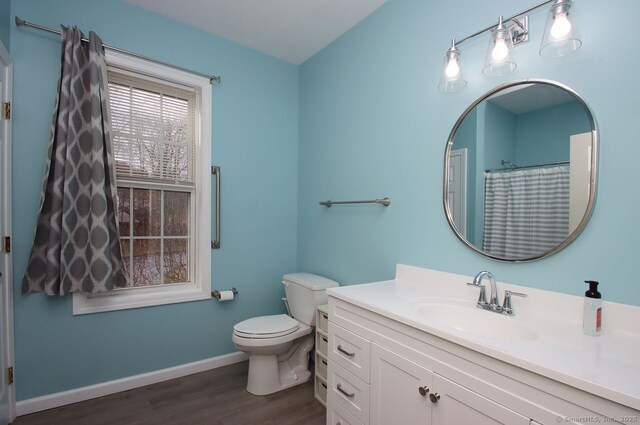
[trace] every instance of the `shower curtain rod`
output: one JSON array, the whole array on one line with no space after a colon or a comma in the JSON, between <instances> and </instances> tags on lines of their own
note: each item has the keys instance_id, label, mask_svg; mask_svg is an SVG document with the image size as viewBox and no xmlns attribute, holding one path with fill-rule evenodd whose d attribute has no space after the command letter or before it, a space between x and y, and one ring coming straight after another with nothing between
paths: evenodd
<instances>
[{"instance_id":1,"label":"shower curtain rod","mask_svg":"<svg viewBox=\"0 0 640 425\"><path fill-rule=\"evenodd\" d=\"M525 165L521 166L513 165L508 168L485 169L485 172L490 172L509 171L519 169L535 168L548 166L561 165L570 164L570 161L557 161L559 162L541 163L537 164Z\"/></svg>"},{"instance_id":2,"label":"shower curtain rod","mask_svg":"<svg viewBox=\"0 0 640 425\"><path fill-rule=\"evenodd\" d=\"M221 83L221 76L214 76L195 71L175 65L148 57L140 54L105 44L103 44L103 47L110 50L148 61L168 67L200 76L209 79L211 85L214 81L219 84ZM61 35L60 31L26 21L16 16L15 17L15 23L17 27L24 26L33 28L54 34ZM88 39L83 37L81 42L88 42Z\"/></svg>"}]
</instances>

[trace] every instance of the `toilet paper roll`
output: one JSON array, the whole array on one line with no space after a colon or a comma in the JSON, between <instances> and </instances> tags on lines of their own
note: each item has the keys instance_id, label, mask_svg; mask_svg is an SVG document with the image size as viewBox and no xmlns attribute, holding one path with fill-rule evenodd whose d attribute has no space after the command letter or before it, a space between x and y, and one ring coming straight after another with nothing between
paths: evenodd
<instances>
[{"instance_id":1,"label":"toilet paper roll","mask_svg":"<svg viewBox=\"0 0 640 425\"><path fill-rule=\"evenodd\" d=\"M229 290L225 290L227 291L220 291L219 293L218 300L221 301L227 301L232 300L234 299L234 295L233 291Z\"/></svg>"}]
</instances>

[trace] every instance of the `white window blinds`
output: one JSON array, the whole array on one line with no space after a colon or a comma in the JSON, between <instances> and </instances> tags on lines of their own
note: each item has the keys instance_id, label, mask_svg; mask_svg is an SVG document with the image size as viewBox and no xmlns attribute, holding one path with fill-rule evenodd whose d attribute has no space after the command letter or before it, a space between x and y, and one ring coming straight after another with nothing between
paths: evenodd
<instances>
[{"instance_id":1,"label":"white window blinds","mask_svg":"<svg viewBox=\"0 0 640 425\"><path fill-rule=\"evenodd\" d=\"M195 92L167 83L139 78L114 70L109 70L109 92L114 154L116 165L116 174L118 178L138 181L149 181L191 186L195 186L195 115L196 99Z\"/></svg>"}]
</instances>

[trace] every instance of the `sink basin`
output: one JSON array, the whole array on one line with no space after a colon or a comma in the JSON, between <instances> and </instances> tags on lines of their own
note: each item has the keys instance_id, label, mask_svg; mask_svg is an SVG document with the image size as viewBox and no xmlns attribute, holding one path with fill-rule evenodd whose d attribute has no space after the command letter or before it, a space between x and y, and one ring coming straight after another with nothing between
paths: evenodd
<instances>
[{"instance_id":1,"label":"sink basin","mask_svg":"<svg viewBox=\"0 0 640 425\"><path fill-rule=\"evenodd\" d=\"M536 339L537 335L534 331L522 324L515 321L513 317L504 316L493 312L480 309L474 306L460 305L452 303L431 303L421 304L419 308L419 313L430 323L437 323L470 334L498 340L513 341L528 341Z\"/></svg>"}]
</instances>

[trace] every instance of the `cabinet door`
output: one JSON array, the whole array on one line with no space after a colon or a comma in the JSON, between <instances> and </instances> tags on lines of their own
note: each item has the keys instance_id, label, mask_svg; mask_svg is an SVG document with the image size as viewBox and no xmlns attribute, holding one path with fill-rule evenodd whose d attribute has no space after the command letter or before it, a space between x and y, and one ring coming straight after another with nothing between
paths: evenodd
<instances>
[{"instance_id":1,"label":"cabinet door","mask_svg":"<svg viewBox=\"0 0 640 425\"><path fill-rule=\"evenodd\" d=\"M423 425L430 425L432 404L429 400L428 393L432 385L432 372L411 361L397 354L391 352L375 344L371 344L371 352L370 425L396 425L400 424Z\"/></svg>"},{"instance_id":2,"label":"cabinet door","mask_svg":"<svg viewBox=\"0 0 640 425\"><path fill-rule=\"evenodd\" d=\"M530 425L530 419L523 416L472 391L434 373L433 380L433 392L431 396L433 403L432 416L434 425L459 424L490 425L502 424L507 425Z\"/></svg>"}]
</instances>

